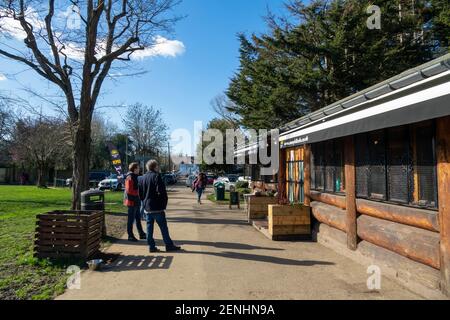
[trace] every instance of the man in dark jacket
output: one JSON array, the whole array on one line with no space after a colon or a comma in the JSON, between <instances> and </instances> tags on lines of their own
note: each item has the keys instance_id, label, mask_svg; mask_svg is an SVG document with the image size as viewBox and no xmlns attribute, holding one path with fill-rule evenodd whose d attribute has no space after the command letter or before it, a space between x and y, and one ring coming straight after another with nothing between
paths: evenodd
<instances>
[{"instance_id":1,"label":"man in dark jacket","mask_svg":"<svg viewBox=\"0 0 450 320\"><path fill-rule=\"evenodd\" d=\"M141 240L146 240L146 235L142 228L140 210L141 201L140 201L138 185L139 165L138 163L131 163L129 166L129 171L126 177L125 184L124 205L128 207L128 222L127 224L128 240L132 242L136 242L138 241L134 235L133 227L135 221L139 234Z\"/></svg>"},{"instance_id":2,"label":"man in dark jacket","mask_svg":"<svg viewBox=\"0 0 450 320\"><path fill-rule=\"evenodd\" d=\"M139 181L139 196L143 203L147 221L147 238L151 253L157 252L161 251L156 246L153 236L154 222L156 221L161 231L167 252L180 250L182 247L175 246L169 234L165 212L168 201L168 197L165 185L161 176L159 173L159 168L158 163L154 160L150 160L146 166L148 171Z\"/></svg>"}]
</instances>

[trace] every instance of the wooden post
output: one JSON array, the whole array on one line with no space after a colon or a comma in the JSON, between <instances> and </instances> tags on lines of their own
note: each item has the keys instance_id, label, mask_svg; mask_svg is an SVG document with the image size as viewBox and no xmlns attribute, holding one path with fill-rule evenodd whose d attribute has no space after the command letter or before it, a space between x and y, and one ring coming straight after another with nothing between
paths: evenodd
<instances>
[{"instance_id":1,"label":"wooden post","mask_svg":"<svg viewBox=\"0 0 450 320\"><path fill-rule=\"evenodd\" d=\"M356 190L355 167L355 154L354 141L353 136L349 136L344 139L344 150L345 172L345 179L346 201L346 210L347 240L347 245L349 249L355 251L357 248L358 241L357 236L357 220L356 197Z\"/></svg>"},{"instance_id":2,"label":"wooden post","mask_svg":"<svg viewBox=\"0 0 450 320\"><path fill-rule=\"evenodd\" d=\"M287 198L286 187L286 150L280 148L279 151L280 152L279 156L279 160L278 189L278 201L280 204L285 202Z\"/></svg>"},{"instance_id":3,"label":"wooden post","mask_svg":"<svg viewBox=\"0 0 450 320\"><path fill-rule=\"evenodd\" d=\"M311 146L309 145L305 145L304 154L304 205L306 206L310 206L311 204Z\"/></svg>"},{"instance_id":4,"label":"wooden post","mask_svg":"<svg viewBox=\"0 0 450 320\"><path fill-rule=\"evenodd\" d=\"M441 288L445 294L450 295L450 116L448 116L437 120L436 150L437 154L437 166L438 186L440 233L440 245L441 273L442 277L441 282Z\"/></svg>"}]
</instances>

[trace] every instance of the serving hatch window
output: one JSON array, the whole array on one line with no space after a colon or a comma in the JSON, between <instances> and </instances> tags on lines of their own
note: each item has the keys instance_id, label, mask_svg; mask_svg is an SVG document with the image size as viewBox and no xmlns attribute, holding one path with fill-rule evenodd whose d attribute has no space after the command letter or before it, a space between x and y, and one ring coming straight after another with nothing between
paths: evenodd
<instances>
[{"instance_id":1,"label":"serving hatch window","mask_svg":"<svg viewBox=\"0 0 450 320\"><path fill-rule=\"evenodd\" d=\"M355 139L356 167L356 183L357 197L428 208L437 208L437 188L434 123L430 121L407 126L396 127L357 135Z\"/></svg>"}]
</instances>

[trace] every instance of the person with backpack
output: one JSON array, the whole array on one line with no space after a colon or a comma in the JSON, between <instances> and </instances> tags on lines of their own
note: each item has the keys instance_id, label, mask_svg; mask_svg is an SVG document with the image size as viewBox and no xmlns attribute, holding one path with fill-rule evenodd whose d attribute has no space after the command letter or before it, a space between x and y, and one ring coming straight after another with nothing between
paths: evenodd
<instances>
[{"instance_id":1,"label":"person with backpack","mask_svg":"<svg viewBox=\"0 0 450 320\"><path fill-rule=\"evenodd\" d=\"M197 193L197 200L198 204L202 204L201 199L203 193L207 186L207 176L203 173L199 173L199 174L195 180L194 181L192 187L192 192L196 191Z\"/></svg>"},{"instance_id":2,"label":"person with backpack","mask_svg":"<svg viewBox=\"0 0 450 320\"><path fill-rule=\"evenodd\" d=\"M168 202L168 197L165 184L159 172L159 167L158 162L154 160L150 160L147 164L146 167L148 171L139 181L139 197L144 203L144 210L146 215L147 225L147 238L150 252L153 253L160 252L156 245L153 235L155 220L159 227L166 247L166 252L178 251L182 248L175 245L170 236L165 213Z\"/></svg>"},{"instance_id":3,"label":"person with backpack","mask_svg":"<svg viewBox=\"0 0 450 320\"><path fill-rule=\"evenodd\" d=\"M139 241L134 235L133 228L135 222L139 233L139 238L143 240L147 239L146 233L144 232L142 227L140 209L141 203L139 195L138 182L139 173L140 169L138 163L131 163L129 166L129 171L126 176L125 185L124 200L124 204L128 209L128 220L127 225L128 241L135 242Z\"/></svg>"}]
</instances>

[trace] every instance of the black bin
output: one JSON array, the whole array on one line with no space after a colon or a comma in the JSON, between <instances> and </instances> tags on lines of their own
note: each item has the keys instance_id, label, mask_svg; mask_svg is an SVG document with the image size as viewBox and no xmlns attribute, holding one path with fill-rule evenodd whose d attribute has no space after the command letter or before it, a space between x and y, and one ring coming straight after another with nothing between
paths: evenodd
<instances>
[{"instance_id":1,"label":"black bin","mask_svg":"<svg viewBox=\"0 0 450 320\"><path fill-rule=\"evenodd\" d=\"M105 211L105 195L104 191L96 190L87 190L89 191L82 192L81 195L81 210L84 211Z\"/></svg>"},{"instance_id":2,"label":"black bin","mask_svg":"<svg viewBox=\"0 0 450 320\"><path fill-rule=\"evenodd\" d=\"M81 211L105 211L105 195L104 191L98 190L89 190L81 193ZM103 226L102 231L103 237L107 235L105 215L103 215Z\"/></svg>"}]
</instances>

